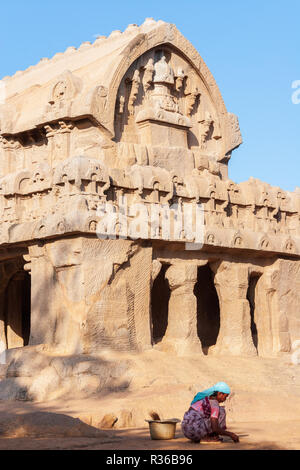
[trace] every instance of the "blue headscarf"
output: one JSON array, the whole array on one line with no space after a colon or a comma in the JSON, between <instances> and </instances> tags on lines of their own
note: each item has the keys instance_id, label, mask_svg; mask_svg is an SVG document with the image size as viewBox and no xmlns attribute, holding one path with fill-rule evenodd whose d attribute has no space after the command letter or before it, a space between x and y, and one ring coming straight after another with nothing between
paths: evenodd
<instances>
[{"instance_id":1,"label":"blue headscarf","mask_svg":"<svg viewBox=\"0 0 300 470\"><path fill-rule=\"evenodd\" d=\"M194 403L203 399L210 396L216 392L222 392L220 393L230 394L231 392L230 387L224 382L219 382L212 387L208 389L198 393L194 398L191 404L195 404Z\"/></svg>"}]
</instances>

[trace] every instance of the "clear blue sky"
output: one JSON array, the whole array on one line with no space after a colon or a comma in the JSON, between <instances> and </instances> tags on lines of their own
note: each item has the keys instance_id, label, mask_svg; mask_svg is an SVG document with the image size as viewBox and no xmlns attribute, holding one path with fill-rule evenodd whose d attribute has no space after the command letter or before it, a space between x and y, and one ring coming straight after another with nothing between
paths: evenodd
<instances>
[{"instance_id":1,"label":"clear blue sky","mask_svg":"<svg viewBox=\"0 0 300 470\"><path fill-rule=\"evenodd\" d=\"M5 1L1 0L0 51L0 79L35 64L43 57L51 57L57 52L62 52L69 46L77 47L84 41L94 41L97 34L108 35L113 30L123 30L131 23L141 24L147 16L176 24L179 30L191 41L205 61L216 79L228 110L239 116L244 143L233 155L230 164L230 178L237 182L245 181L252 176L289 191L300 185L300 105L292 104L292 82L300 79L300 0L215 0L210 2L206 0L151 0L147 1L127 0L50 0L17 0Z\"/></svg>"}]
</instances>

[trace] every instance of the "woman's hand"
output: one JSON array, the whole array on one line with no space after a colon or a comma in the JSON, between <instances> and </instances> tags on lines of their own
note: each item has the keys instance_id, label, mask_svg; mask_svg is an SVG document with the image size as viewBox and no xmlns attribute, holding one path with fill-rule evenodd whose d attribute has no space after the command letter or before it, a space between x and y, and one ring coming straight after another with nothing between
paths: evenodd
<instances>
[{"instance_id":1,"label":"woman's hand","mask_svg":"<svg viewBox=\"0 0 300 470\"><path fill-rule=\"evenodd\" d=\"M233 442L237 443L239 442L239 438L236 434L232 433L229 433L229 437L233 440Z\"/></svg>"},{"instance_id":2,"label":"woman's hand","mask_svg":"<svg viewBox=\"0 0 300 470\"><path fill-rule=\"evenodd\" d=\"M215 434L222 435L230 437L233 441L233 442L238 443L239 441L239 437L235 434L233 432L225 431L225 430L220 428L218 423L218 419L214 418L211 418L211 422L212 430Z\"/></svg>"}]
</instances>

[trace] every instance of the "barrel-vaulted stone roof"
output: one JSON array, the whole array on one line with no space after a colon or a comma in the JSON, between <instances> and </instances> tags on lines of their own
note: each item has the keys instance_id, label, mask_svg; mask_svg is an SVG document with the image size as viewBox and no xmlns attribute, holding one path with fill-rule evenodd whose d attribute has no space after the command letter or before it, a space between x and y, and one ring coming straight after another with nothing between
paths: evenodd
<instances>
[{"instance_id":1,"label":"barrel-vaulted stone roof","mask_svg":"<svg viewBox=\"0 0 300 470\"><path fill-rule=\"evenodd\" d=\"M15 135L41 126L46 123L66 118L75 119L84 116L90 116L108 131L110 135L114 137L114 113L118 89L124 75L133 62L147 51L158 46L167 44L178 50L197 71L204 83L209 95L214 103L225 128L229 129L232 124L232 115L229 116L217 85L211 73L195 48L178 30L175 25L159 20L148 19L140 26L130 24L124 32L114 31L107 37L98 37L94 43L85 42L78 49L70 47L63 53L58 53L50 59L44 58L37 65L29 67L26 71L18 71L13 77L5 77L3 81L5 88L6 103L0 107L0 131L2 135ZM51 110L54 89L60 82L63 87L65 82L69 84L67 94L67 106L53 112ZM241 144L240 134L228 135L226 152ZM108 105L103 113L102 107L97 104L97 95L104 94Z\"/></svg>"}]
</instances>

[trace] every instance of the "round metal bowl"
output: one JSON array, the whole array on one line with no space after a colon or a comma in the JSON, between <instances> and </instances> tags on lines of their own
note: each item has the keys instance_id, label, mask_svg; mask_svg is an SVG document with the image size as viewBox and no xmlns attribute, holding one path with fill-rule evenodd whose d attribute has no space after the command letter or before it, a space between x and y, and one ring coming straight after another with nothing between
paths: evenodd
<instances>
[{"instance_id":1,"label":"round metal bowl","mask_svg":"<svg viewBox=\"0 0 300 470\"><path fill-rule=\"evenodd\" d=\"M161 421L153 420L147 420L145 421L149 423L150 435L152 440L170 440L175 438L176 429L176 425L181 421L177 419L169 419L167 420L159 420Z\"/></svg>"}]
</instances>

